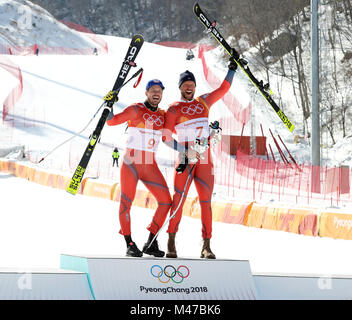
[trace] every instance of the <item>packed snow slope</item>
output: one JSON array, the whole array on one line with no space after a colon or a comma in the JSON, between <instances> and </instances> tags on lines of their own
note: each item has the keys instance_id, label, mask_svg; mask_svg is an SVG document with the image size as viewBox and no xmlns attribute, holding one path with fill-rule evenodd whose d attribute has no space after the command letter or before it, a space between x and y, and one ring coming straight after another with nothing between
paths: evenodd
<instances>
[{"instance_id":1,"label":"packed snow slope","mask_svg":"<svg viewBox=\"0 0 352 320\"><path fill-rule=\"evenodd\" d=\"M125 255L125 243L123 237L119 234L118 203L107 200L79 195L73 196L65 191L46 187L0 172L0 194L4 195L2 199L0 219L0 240L2 244L0 251L0 268L14 268L21 272L35 268L58 268L60 264L60 254ZM349 253L352 249L352 242L350 241L300 235L279 231L275 231L222 223L213 223L212 249L218 258L231 259L248 259L253 272L303 273L325 275L352 275L352 257ZM201 250L201 223L199 219L183 217L176 240L177 251L180 257L193 258L199 257ZM152 219L153 210L133 207L131 214L132 235L138 246L142 247L150 233L145 229ZM167 236L166 232L161 232L159 239L160 249L166 250Z\"/></svg>"},{"instance_id":2,"label":"packed snow slope","mask_svg":"<svg viewBox=\"0 0 352 320\"><path fill-rule=\"evenodd\" d=\"M28 150L40 152L44 154L75 133L79 132L90 121L101 105L103 96L111 89L124 58L130 39L104 36L109 46L109 54L100 56L50 55L28 56L11 56L11 60L21 68L24 85L23 93L20 100L9 114L7 120L14 118L15 127L12 136L13 142L24 144ZM196 75L197 83L196 95L204 94L212 90L204 79L202 65L199 59L189 61L185 60L186 49L181 49L164 47L146 42L136 60L138 66L130 71L130 76L141 67L144 69L142 81L137 88L133 87L135 80L127 84L121 91L119 97L120 101L114 107L115 113L120 111L128 104L145 101L145 86L148 81L156 78L161 80L166 87L160 107L166 110L169 104L179 99L180 95L178 85L179 74L188 69ZM115 127L105 127L102 134L101 145L105 144L111 147L117 146L123 149L125 141L125 125ZM230 115L225 105L220 101L211 108L210 120L218 119L220 115ZM158 154L158 158L170 158L170 150L161 144ZM82 135L87 138L96 125L100 112ZM70 153L63 147L52 155L52 159L60 158ZM79 150L70 151L78 154L83 150L85 142L76 137L75 144ZM0 73L1 81L7 82L12 77L7 72ZM239 95L247 95L245 91L239 91L235 79L232 91L237 91ZM223 79L226 74L226 69L219 69L219 78Z\"/></svg>"}]
</instances>

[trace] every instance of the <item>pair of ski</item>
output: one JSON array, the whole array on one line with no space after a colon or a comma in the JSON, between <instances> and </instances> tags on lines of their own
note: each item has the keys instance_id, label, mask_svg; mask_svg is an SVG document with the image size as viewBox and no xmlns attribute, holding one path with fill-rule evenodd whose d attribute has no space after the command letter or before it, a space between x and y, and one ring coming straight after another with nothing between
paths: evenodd
<instances>
[{"instance_id":1,"label":"pair of ski","mask_svg":"<svg viewBox=\"0 0 352 320\"><path fill-rule=\"evenodd\" d=\"M199 20L207 30L217 41L233 59L241 70L246 74L249 79L266 100L271 106L276 113L287 128L293 133L294 127L292 123L280 108L271 97L271 92L269 84L263 84L263 80L259 81L252 73L247 65L247 61L241 58L238 52L227 43L227 42L217 29L215 21L210 21L200 7L197 2L194 6L194 12Z\"/></svg>"}]
</instances>

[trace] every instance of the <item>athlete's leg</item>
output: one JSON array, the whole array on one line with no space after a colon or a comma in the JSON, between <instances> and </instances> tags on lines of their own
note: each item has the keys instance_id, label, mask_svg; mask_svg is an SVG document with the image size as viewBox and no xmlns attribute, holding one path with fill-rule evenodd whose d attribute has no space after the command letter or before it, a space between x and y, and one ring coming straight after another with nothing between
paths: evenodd
<instances>
[{"instance_id":1,"label":"athlete's leg","mask_svg":"<svg viewBox=\"0 0 352 320\"><path fill-rule=\"evenodd\" d=\"M195 186L198 192L201 210L202 232L203 241L203 245L200 257L208 259L215 259L216 257L212 251L210 247L210 240L212 236L212 216L211 201L214 183L213 167L211 162L206 163L201 163L197 166L196 171L194 176Z\"/></svg>"},{"instance_id":2,"label":"athlete's leg","mask_svg":"<svg viewBox=\"0 0 352 320\"><path fill-rule=\"evenodd\" d=\"M151 233L156 234L163 225L167 215L172 203L172 201L167 184L156 162L152 163L154 164L145 165L143 169L143 174L141 174L140 178L147 188L152 194L156 198L158 205L151 222L147 228Z\"/></svg>"},{"instance_id":3,"label":"athlete's leg","mask_svg":"<svg viewBox=\"0 0 352 320\"><path fill-rule=\"evenodd\" d=\"M190 174L191 169L194 164L189 164L186 168L183 173L179 173L175 172L174 181L174 192L171 210L170 211L170 215L175 214L173 218L171 218L169 224L167 232L170 233L177 233L179 224L182 217L182 212L183 206L193 179L194 170ZM177 209L176 214L174 211ZM180 202L182 197L182 202Z\"/></svg>"},{"instance_id":4,"label":"athlete's leg","mask_svg":"<svg viewBox=\"0 0 352 320\"><path fill-rule=\"evenodd\" d=\"M213 166L211 162L209 163L201 163L195 168L194 181L197 192L198 193L201 210L202 231L202 235L203 239L210 239L212 235L212 215L211 202L214 184Z\"/></svg>"},{"instance_id":5,"label":"athlete's leg","mask_svg":"<svg viewBox=\"0 0 352 320\"><path fill-rule=\"evenodd\" d=\"M120 233L125 236L131 235L131 231L130 210L136 193L136 189L139 177L137 166L133 163L123 161L120 171L120 178L121 192L120 196L119 219L121 228Z\"/></svg>"}]
</instances>

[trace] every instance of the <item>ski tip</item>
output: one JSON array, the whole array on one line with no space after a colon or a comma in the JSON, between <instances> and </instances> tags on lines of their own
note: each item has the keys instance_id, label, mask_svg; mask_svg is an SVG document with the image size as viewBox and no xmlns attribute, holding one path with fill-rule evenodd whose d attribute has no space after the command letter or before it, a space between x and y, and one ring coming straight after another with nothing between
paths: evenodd
<instances>
[{"instance_id":1,"label":"ski tip","mask_svg":"<svg viewBox=\"0 0 352 320\"><path fill-rule=\"evenodd\" d=\"M137 34L133 36L133 40L136 44L136 42L141 43L145 42L144 41L144 39L142 35L141 34Z\"/></svg>"},{"instance_id":2,"label":"ski tip","mask_svg":"<svg viewBox=\"0 0 352 320\"><path fill-rule=\"evenodd\" d=\"M70 188L67 188L66 191L67 192L72 195L76 195L77 192L78 191Z\"/></svg>"},{"instance_id":3,"label":"ski tip","mask_svg":"<svg viewBox=\"0 0 352 320\"><path fill-rule=\"evenodd\" d=\"M79 187L79 184L76 183L76 181L72 180L71 181L67 188L66 189L67 192L73 195L76 195L78 191Z\"/></svg>"},{"instance_id":4,"label":"ski tip","mask_svg":"<svg viewBox=\"0 0 352 320\"><path fill-rule=\"evenodd\" d=\"M198 2L195 2L194 6L193 9L194 7L194 12L197 13L199 9L199 5Z\"/></svg>"}]
</instances>

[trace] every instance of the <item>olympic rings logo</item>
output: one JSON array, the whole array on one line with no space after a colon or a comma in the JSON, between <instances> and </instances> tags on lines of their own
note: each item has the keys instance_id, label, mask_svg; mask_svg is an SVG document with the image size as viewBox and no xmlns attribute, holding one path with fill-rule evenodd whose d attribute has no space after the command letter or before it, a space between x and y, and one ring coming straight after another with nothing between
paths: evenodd
<instances>
[{"instance_id":1,"label":"olympic rings logo","mask_svg":"<svg viewBox=\"0 0 352 320\"><path fill-rule=\"evenodd\" d=\"M161 266L157 265L153 265L150 270L152 276L156 278L162 283L168 283L172 280L173 282L178 284L182 283L184 279L189 277L188 276L190 275L190 271L188 267L184 265L180 265L177 269L173 266L172 265L168 265L163 268Z\"/></svg>"},{"instance_id":2,"label":"olympic rings logo","mask_svg":"<svg viewBox=\"0 0 352 320\"><path fill-rule=\"evenodd\" d=\"M204 110L204 106L203 106L199 104L196 105L184 106L181 110L182 113L187 114L192 116L196 114L201 114Z\"/></svg>"},{"instance_id":3,"label":"olympic rings logo","mask_svg":"<svg viewBox=\"0 0 352 320\"><path fill-rule=\"evenodd\" d=\"M152 115L148 113L144 113L143 118L148 124L152 125L154 124L158 126L162 126L164 123L164 117L162 116Z\"/></svg>"}]
</instances>

